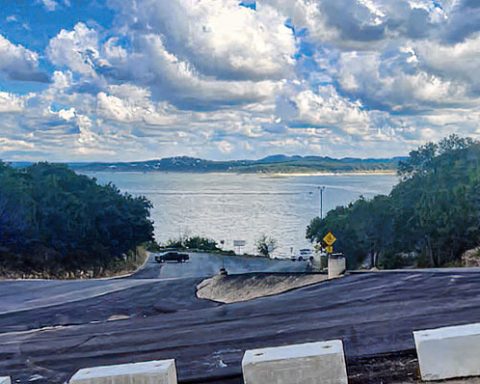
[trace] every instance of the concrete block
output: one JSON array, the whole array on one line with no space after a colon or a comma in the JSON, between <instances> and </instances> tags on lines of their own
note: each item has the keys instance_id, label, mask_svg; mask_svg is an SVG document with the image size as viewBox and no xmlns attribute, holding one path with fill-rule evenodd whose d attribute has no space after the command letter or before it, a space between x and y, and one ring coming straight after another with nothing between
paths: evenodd
<instances>
[{"instance_id":1,"label":"concrete block","mask_svg":"<svg viewBox=\"0 0 480 384\"><path fill-rule=\"evenodd\" d=\"M130 364L98 367L94 367L80 370L70 380L69 384L177 384L177 378L175 364L175 360L164 360Z\"/></svg>"},{"instance_id":2,"label":"concrete block","mask_svg":"<svg viewBox=\"0 0 480 384\"><path fill-rule=\"evenodd\" d=\"M10 377L0 377L0 384L11 384L11 380Z\"/></svg>"},{"instance_id":3,"label":"concrete block","mask_svg":"<svg viewBox=\"0 0 480 384\"><path fill-rule=\"evenodd\" d=\"M348 384L344 353L342 341L336 340L323 342L302 344L281 347L252 350L246 351L242 363L242 367L245 384Z\"/></svg>"},{"instance_id":4,"label":"concrete block","mask_svg":"<svg viewBox=\"0 0 480 384\"><path fill-rule=\"evenodd\" d=\"M480 376L480 323L466 325L449 327L414 332L414 336L422 379L427 381L463 377L476 376Z\"/></svg>"},{"instance_id":5,"label":"concrete block","mask_svg":"<svg viewBox=\"0 0 480 384\"><path fill-rule=\"evenodd\" d=\"M333 254L328 256L328 277L329 279L338 277L344 274L346 270L346 260L345 256Z\"/></svg>"}]
</instances>

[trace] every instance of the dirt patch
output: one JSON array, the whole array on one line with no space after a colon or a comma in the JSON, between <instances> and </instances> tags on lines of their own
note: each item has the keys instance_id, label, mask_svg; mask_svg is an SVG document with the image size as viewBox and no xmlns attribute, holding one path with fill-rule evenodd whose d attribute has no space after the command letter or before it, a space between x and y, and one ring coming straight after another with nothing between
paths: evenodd
<instances>
[{"instance_id":1,"label":"dirt patch","mask_svg":"<svg viewBox=\"0 0 480 384\"><path fill-rule=\"evenodd\" d=\"M417 356L414 350L407 352L375 356L376 357L362 358L352 360L347 362L349 381L350 384L376 384L380 383L397 384L415 384L426 383L421 380ZM438 381L430 381L429 384L480 384L480 378L471 378L457 379Z\"/></svg>"},{"instance_id":2,"label":"dirt patch","mask_svg":"<svg viewBox=\"0 0 480 384\"><path fill-rule=\"evenodd\" d=\"M197 297L223 303L230 303L246 301L261 297L274 295L294 289L309 285L314 284L327 280L328 276L324 274L252 274L230 275L225 276L217 275L201 282L197 287Z\"/></svg>"},{"instance_id":3,"label":"dirt patch","mask_svg":"<svg viewBox=\"0 0 480 384\"><path fill-rule=\"evenodd\" d=\"M348 380L349 384L426 384L427 382L421 380L418 364L418 360L415 351L405 351L398 353L381 355L356 359L347 361L347 366ZM229 377L224 377L211 380L207 379L193 380L185 381L184 384L205 384L209 383L222 384L244 384L243 377L240 373ZM427 384L480 384L480 377L474 377L472 378L466 378L436 381L431 381Z\"/></svg>"}]
</instances>

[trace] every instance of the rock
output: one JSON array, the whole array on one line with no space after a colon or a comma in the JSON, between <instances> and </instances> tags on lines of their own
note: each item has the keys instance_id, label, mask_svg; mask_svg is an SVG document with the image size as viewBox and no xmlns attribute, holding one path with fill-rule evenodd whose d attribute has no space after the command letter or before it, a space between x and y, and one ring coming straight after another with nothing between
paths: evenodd
<instances>
[{"instance_id":1,"label":"rock","mask_svg":"<svg viewBox=\"0 0 480 384\"><path fill-rule=\"evenodd\" d=\"M473 249L465 251L461 257L462 266L467 267L480 267L480 247L478 247Z\"/></svg>"}]
</instances>

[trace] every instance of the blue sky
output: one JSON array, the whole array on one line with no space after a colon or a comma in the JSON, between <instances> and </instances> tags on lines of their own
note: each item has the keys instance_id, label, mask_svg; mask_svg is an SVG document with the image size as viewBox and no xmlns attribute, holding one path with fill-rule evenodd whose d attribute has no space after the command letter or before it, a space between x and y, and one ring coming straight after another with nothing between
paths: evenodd
<instances>
[{"instance_id":1,"label":"blue sky","mask_svg":"<svg viewBox=\"0 0 480 384\"><path fill-rule=\"evenodd\" d=\"M370 157L402 155L418 145L453 133L478 137L480 130L480 3L472 0L284 0L244 1L222 0L0 0L0 158L7 160L136 160L185 155L216 159L257 158L275 153Z\"/></svg>"}]
</instances>

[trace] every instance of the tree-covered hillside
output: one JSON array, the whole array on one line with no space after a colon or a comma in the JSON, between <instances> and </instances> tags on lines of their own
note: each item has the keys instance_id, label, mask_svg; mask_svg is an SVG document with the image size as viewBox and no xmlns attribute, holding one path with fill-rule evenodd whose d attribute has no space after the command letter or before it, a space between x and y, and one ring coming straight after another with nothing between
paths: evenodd
<instances>
[{"instance_id":1,"label":"tree-covered hillside","mask_svg":"<svg viewBox=\"0 0 480 384\"><path fill-rule=\"evenodd\" d=\"M113 185L99 186L94 179L76 174L65 166L45 163L35 164L25 168L15 169L0 161L0 271L6 272L33 273L41 272L55 276L89 270L98 271L104 270L124 260L126 254L140 244L153 239L153 225L149 218L150 202L142 197L133 197L127 194L123 194Z\"/></svg>"},{"instance_id":2,"label":"tree-covered hillside","mask_svg":"<svg viewBox=\"0 0 480 384\"><path fill-rule=\"evenodd\" d=\"M187 157L175 157L139 162L93 163L72 163L68 164L70 168L80 171L153 172L159 171L166 172L193 172L197 173L220 172L247 173L288 173L329 172L362 172L395 171L401 158L379 159L366 159L350 158L336 159L328 157L314 156L294 156L276 155L257 160L248 160L216 161ZM24 165L19 162L18 166Z\"/></svg>"},{"instance_id":3,"label":"tree-covered hillside","mask_svg":"<svg viewBox=\"0 0 480 384\"><path fill-rule=\"evenodd\" d=\"M444 266L457 262L464 251L480 244L480 143L469 138L463 138L453 135L436 144L428 143L411 152L409 158L399 163L399 172L400 181L388 196L378 196L370 200L362 198L345 207L338 207L328 213L324 220L314 218L307 229L307 237L312 241L320 241L329 230L333 231L338 240L334 248L345 253L352 268L368 257L377 260L376 264L385 267L395 267L411 264L422 266Z\"/></svg>"}]
</instances>

